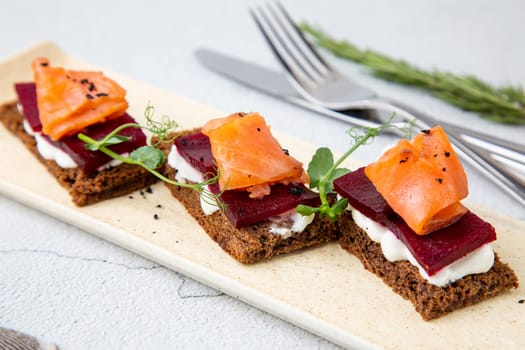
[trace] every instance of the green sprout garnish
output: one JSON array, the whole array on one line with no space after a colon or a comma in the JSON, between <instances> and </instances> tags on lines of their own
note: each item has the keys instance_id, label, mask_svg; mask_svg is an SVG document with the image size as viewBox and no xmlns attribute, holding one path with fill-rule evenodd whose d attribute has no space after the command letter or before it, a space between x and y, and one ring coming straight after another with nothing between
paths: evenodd
<instances>
[{"instance_id":1,"label":"green sprout garnish","mask_svg":"<svg viewBox=\"0 0 525 350\"><path fill-rule=\"evenodd\" d=\"M333 181L351 171L348 169L340 166L356 149L370 141L377 136L384 130L390 128L395 128L400 129L408 138L410 136L414 121L401 125L392 122L395 115L393 114L386 123L378 127L365 129L354 127L347 131L352 140L352 145L335 163L331 149L324 147L319 148L313 156L308 166L307 172L310 177L310 188L318 190L321 203L320 207L314 207L301 204L297 206L296 211L304 216L306 216L316 213L326 216L332 220L336 220L344 211L348 205L348 201L345 197L334 202L329 200L329 194L333 192Z\"/></svg>"},{"instance_id":2,"label":"green sprout garnish","mask_svg":"<svg viewBox=\"0 0 525 350\"><path fill-rule=\"evenodd\" d=\"M177 128L179 124L165 116L159 121L153 120L154 107L148 104L145 110L146 125L142 125L137 123L129 123L123 124L116 128L110 133L100 140L96 140L82 133L77 134L79 139L86 143L85 148L91 151L100 151L114 159L121 161L123 163L140 166L161 180L172 185L188 188L197 191L203 198L206 203L217 205L221 205L219 198L220 194L214 194L209 191L207 186L218 181L219 175L211 176L205 176L206 180L199 183L189 183L176 181L166 177L157 170L165 161L165 155L161 150L155 147L161 143L173 141L173 139L168 139L169 134L172 129ZM120 155L107 147L127 141L130 138L117 133L127 128L139 128L150 131L156 140L154 145L141 146L133 151L127 156Z\"/></svg>"}]
</instances>

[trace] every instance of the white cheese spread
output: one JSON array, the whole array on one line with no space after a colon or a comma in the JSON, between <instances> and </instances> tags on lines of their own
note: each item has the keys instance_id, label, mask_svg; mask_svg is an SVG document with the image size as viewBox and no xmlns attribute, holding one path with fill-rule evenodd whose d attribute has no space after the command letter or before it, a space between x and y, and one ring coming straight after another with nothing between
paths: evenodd
<instances>
[{"instance_id":1,"label":"white cheese spread","mask_svg":"<svg viewBox=\"0 0 525 350\"><path fill-rule=\"evenodd\" d=\"M56 162L59 167L67 169L68 168L75 168L78 166L74 161L68 154L58 147L54 146L39 133L34 133L34 137L36 141L38 151L43 158L47 160L52 160Z\"/></svg>"},{"instance_id":2,"label":"white cheese spread","mask_svg":"<svg viewBox=\"0 0 525 350\"><path fill-rule=\"evenodd\" d=\"M76 168L78 166L71 156L61 149L51 143L43 137L41 132L35 132L24 118L23 122L23 126L26 133L34 137L36 142L37 149L42 157L47 160L51 160L56 162L58 166L64 169ZM99 171L122 164L122 161L116 159L113 159L96 169ZM17 105L19 111L22 113L22 106ZM122 156L126 156L130 153L123 153Z\"/></svg>"},{"instance_id":3,"label":"white cheese spread","mask_svg":"<svg viewBox=\"0 0 525 350\"><path fill-rule=\"evenodd\" d=\"M308 216L304 216L295 211L293 208L292 210L276 216L269 218L271 222L270 231L272 233L281 235L283 239L291 237L294 233L301 232L314 220L316 214L312 214Z\"/></svg>"},{"instance_id":4,"label":"white cheese spread","mask_svg":"<svg viewBox=\"0 0 525 350\"><path fill-rule=\"evenodd\" d=\"M205 215L211 215L215 212L219 210L220 207L215 198L209 196L205 197L201 192L200 199L200 204L203 211ZM209 188L208 186L208 191L210 191Z\"/></svg>"},{"instance_id":5,"label":"white cheese spread","mask_svg":"<svg viewBox=\"0 0 525 350\"><path fill-rule=\"evenodd\" d=\"M177 150L175 145L172 145L167 161L168 165L177 171L175 175L175 179L180 182L188 182L197 183L201 182L203 178L203 174L192 166L181 156Z\"/></svg>"}]
</instances>

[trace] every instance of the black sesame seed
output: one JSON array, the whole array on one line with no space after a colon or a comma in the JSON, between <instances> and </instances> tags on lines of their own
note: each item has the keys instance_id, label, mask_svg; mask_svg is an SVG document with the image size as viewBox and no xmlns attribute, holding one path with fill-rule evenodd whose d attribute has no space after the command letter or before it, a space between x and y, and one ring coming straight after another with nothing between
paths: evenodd
<instances>
[{"instance_id":1,"label":"black sesame seed","mask_svg":"<svg viewBox=\"0 0 525 350\"><path fill-rule=\"evenodd\" d=\"M304 193L304 189L303 187L295 186L294 187L290 187L288 190L289 193L295 196L299 196Z\"/></svg>"},{"instance_id":2,"label":"black sesame seed","mask_svg":"<svg viewBox=\"0 0 525 350\"><path fill-rule=\"evenodd\" d=\"M521 299L517 302L520 304L524 304L525 302L525 300L523 299Z\"/></svg>"},{"instance_id":3,"label":"black sesame seed","mask_svg":"<svg viewBox=\"0 0 525 350\"><path fill-rule=\"evenodd\" d=\"M442 170L444 173L446 171L446 167L443 167Z\"/></svg>"},{"instance_id":4,"label":"black sesame seed","mask_svg":"<svg viewBox=\"0 0 525 350\"><path fill-rule=\"evenodd\" d=\"M421 130L421 132L427 135L429 135L431 131L428 129L423 129L425 130Z\"/></svg>"},{"instance_id":5,"label":"black sesame seed","mask_svg":"<svg viewBox=\"0 0 525 350\"><path fill-rule=\"evenodd\" d=\"M408 161L408 157L404 157L406 158L400 160L399 163L406 163Z\"/></svg>"},{"instance_id":6,"label":"black sesame seed","mask_svg":"<svg viewBox=\"0 0 525 350\"><path fill-rule=\"evenodd\" d=\"M154 214L153 218L156 220L160 219L159 218L158 214Z\"/></svg>"},{"instance_id":7,"label":"black sesame seed","mask_svg":"<svg viewBox=\"0 0 525 350\"><path fill-rule=\"evenodd\" d=\"M257 127L257 131L260 132L261 130L261 128L259 127Z\"/></svg>"},{"instance_id":8,"label":"black sesame seed","mask_svg":"<svg viewBox=\"0 0 525 350\"><path fill-rule=\"evenodd\" d=\"M131 199L135 198L131 195L127 197L130 199Z\"/></svg>"},{"instance_id":9,"label":"black sesame seed","mask_svg":"<svg viewBox=\"0 0 525 350\"><path fill-rule=\"evenodd\" d=\"M450 152L446 151L445 150L444 154L446 157L450 157Z\"/></svg>"},{"instance_id":10,"label":"black sesame seed","mask_svg":"<svg viewBox=\"0 0 525 350\"><path fill-rule=\"evenodd\" d=\"M145 191L150 194L154 193L153 192L152 188L151 187L147 187Z\"/></svg>"},{"instance_id":11,"label":"black sesame seed","mask_svg":"<svg viewBox=\"0 0 525 350\"><path fill-rule=\"evenodd\" d=\"M437 156L437 154L434 154L433 157L436 158Z\"/></svg>"},{"instance_id":12,"label":"black sesame seed","mask_svg":"<svg viewBox=\"0 0 525 350\"><path fill-rule=\"evenodd\" d=\"M48 62L43 62L39 64L41 65L39 66L46 67L49 65Z\"/></svg>"},{"instance_id":13,"label":"black sesame seed","mask_svg":"<svg viewBox=\"0 0 525 350\"><path fill-rule=\"evenodd\" d=\"M441 178L436 178L436 181L440 184L444 183L443 182L443 179Z\"/></svg>"},{"instance_id":14,"label":"black sesame seed","mask_svg":"<svg viewBox=\"0 0 525 350\"><path fill-rule=\"evenodd\" d=\"M97 93L96 96L99 97L105 97L109 95L106 93Z\"/></svg>"},{"instance_id":15,"label":"black sesame seed","mask_svg":"<svg viewBox=\"0 0 525 350\"><path fill-rule=\"evenodd\" d=\"M89 91L93 91L95 88L95 87L94 83L90 82L89 86L88 90L89 88Z\"/></svg>"},{"instance_id":16,"label":"black sesame seed","mask_svg":"<svg viewBox=\"0 0 525 350\"><path fill-rule=\"evenodd\" d=\"M282 149L283 153L289 156L289 150L287 149Z\"/></svg>"},{"instance_id":17,"label":"black sesame seed","mask_svg":"<svg viewBox=\"0 0 525 350\"><path fill-rule=\"evenodd\" d=\"M187 139L183 138L181 140L181 144L185 146L188 144Z\"/></svg>"},{"instance_id":18,"label":"black sesame seed","mask_svg":"<svg viewBox=\"0 0 525 350\"><path fill-rule=\"evenodd\" d=\"M155 207L160 208L162 208L162 206L163 205L159 204Z\"/></svg>"},{"instance_id":19,"label":"black sesame seed","mask_svg":"<svg viewBox=\"0 0 525 350\"><path fill-rule=\"evenodd\" d=\"M86 94L86 98L91 100L91 99L95 98L90 94Z\"/></svg>"},{"instance_id":20,"label":"black sesame seed","mask_svg":"<svg viewBox=\"0 0 525 350\"><path fill-rule=\"evenodd\" d=\"M204 158L201 156L199 159L199 160L201 163L204 162Z\"/></svg>"},{"instance_id":21,"label":"black sesame seed","mask_svg":"<svg viewBox=\"0 0 525 350\"><path fill-rule=\"evenodd\" d=\"M80 81L81 84L85 84L89 82L88 79L85 78Z\"/></svg>"}]
</instances>

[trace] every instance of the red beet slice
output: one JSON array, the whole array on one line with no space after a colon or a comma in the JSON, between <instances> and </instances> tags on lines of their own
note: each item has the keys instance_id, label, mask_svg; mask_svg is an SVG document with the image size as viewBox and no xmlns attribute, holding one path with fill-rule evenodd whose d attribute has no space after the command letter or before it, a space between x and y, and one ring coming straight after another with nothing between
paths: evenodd
<instances>
[{"instance_id":1,"label":"red beet slice","mask_svg":"<svg viewBox=\"0 0 525 350\"><path fill-rule=\"evenodd\" d=\"M279 184L271 186L271 194L259 199L250 199L247 191L224 191L221 196L221 200L225 205L225 213L232 225L237 228L254 224L276 215L283 213L296 207L297 205L302 204L314 206L320 204L320 200L317 193L310 190L301 184L290 184L288 185ZM192 135L182 137L175 139L175 144L180 155L195 168L204 173L210 173L213 177L216 173L216 168L210 145L209 138L200 132ZM209 189L214 193L218 193L219 189L217 184L212 184Z\"/></svg>"},{"instance_id":2,"label":"red beet slice","mask_svg":"<svg viewBox=\"0 0 525 350\"><path fill-rule=\"evenodd\" d=\"M191 135L178 137L175 141L176 148L183 159L202 173L216 174L216 170L215 161L211 152L211 145L208 137L202 133L199 132Z\"/></svg>"},{"instance_id":3,"label":"red beet slice","mask_svg":"<svg viewBox=\"0 0 525 350\"><path fill-rule=\"evenodd\" d=\"M377 191L372 183L366 176L364 173L364 168L360 168L355 171L339 178L334 181L334 189L342 196L349 199L349 203L356 209L375 221L380 222L384 222L389 215L391 215L393 211L384 199Z\"/></svg>"},{"instance_id":4,"label":"red beet slice","mask_svg":"<svg viewBox=\"0 0 525 350\"><path fill-rule=\"evenodd\" d=\"M36 101L36 85L33 83L19 83L15 85L15 90L18 96L19 103L22 105L24 117L31 127L34 132L40 132L42 127L39 117L39 113L38 108Z\"/></svg>"},{"instance_id":5,"label":"red beet slice","mask_svg":"<svg viewBox=\"0 0 525 350\"><path fill-rule=\"evenodd\" d=\"M270 194L259 199L249 199L247 191L226 191L221 195L221 199L226 206L225 213L232 224L237 228L253 224L295 208L300 204L315 206L320 204L319 195L300 184L294 184L286 185L278 184L272 186Z\"/></svg>"},{"instance_id":6,"label":"red beet slice","mask_svg":"<svg viewBox=\"0 0 525 350\"><path fill-rule=\"evenodd\" d=\"M396 220L392 220L388 226L392 231L396 232L401 239L408 247L417 260L425 270L431 276L444 267L463 257L479 247L496 239L496 233L493 226L480 218L475 214L469 211L458 221L452 225L426 235L416 235L398 215Z\"/></svg>"},{"instance_id":7,"label":"red beet slice","mask_svg":"<svg viewBox=\"0 0 525 350\"><path fill-rule=\"evenodd\" d=\"M90 151L85 148L85 143L78 139L76 135L69 136L64 138L59 141L53 141L45 135L43 135L49 142L63 150L72 157L76 164L86 172L91 173L96 172L98 168L108 163L112 158L99 151ZM15 85L15 89L18 95L19 101L22 105L24 110L24 116L34 131L41 131L41 125L38 111L36 93L36 88L34 83L23 83ZM113 151L120 154L129 153L141 146L146 145L146 137L142 130L137 128L127 128L118 133L129 138L127 141L108 147ZM122 124L135 122L133 118L126 113L122 117L88 127L83 133L94 139L101 139Z\"/></svg>"},{"instance_id":8,"label":"red beet slice","mask_svg":"<svg viewBox=\"0 0 525 350\"><path fill-rule=\"evenodd\" d=\"M90 173L96 172L98 168L106 164L113 159L107 155L99 151L94 152L90 151L85 148L85 143L75 135L64 138L57 142L53 141L45 136L48 140L62 149L71 156L74 160L85 172ZM126 128L119 132L119 135L128 137L127 141L107 147L118 154L130 153L137 148L146 145L146 137L140 128ZM87 128L83 133L96 140L102 139L120 125L128 123L133 123L136 121L130 116L126 114L121 117L102 123L93 125Z\"/></svg>"},{"instance_id":9,"label":"red beet slice","mask_svg":"<svg viewBox=\"0 0 525 350\"><path fill-rule=\"evenodd\" d=\"M483 245L496 239L496 233L494 227L470 211L454 224L426 235L418 235L409 228L406 224L390 207L368 179L364 173L363 167L334 181L334 189L342 196L348 198L350 205L360 211L365 215L389 228L408 248L418 262L425 270L431 276L444 267L464 256Z\"/></svg>"}]
</instances>

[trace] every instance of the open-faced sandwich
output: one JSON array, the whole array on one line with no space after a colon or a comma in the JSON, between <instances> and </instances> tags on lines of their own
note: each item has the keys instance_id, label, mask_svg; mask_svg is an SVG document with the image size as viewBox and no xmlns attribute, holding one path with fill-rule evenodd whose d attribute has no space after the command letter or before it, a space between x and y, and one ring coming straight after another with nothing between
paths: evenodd
<instances>
[{"instance_id":1,"label":"open-faced sandwich","mask_svg":"<svg viewBox=\"0 0 525 350\"><path fill-rule=\"evenodd\" d=\"M184 132L173 143L164 143L163 148L168 160L165 169L167 178L193 183L212 178L216 179L207 189L218 196L218 203L213 198L184 187L167 184L171 192L185 207L215 242L235 259L246 264L254 263L274 256L332 240L338 236L334 222L315 214L302 216L294 209L300 204L316 205L319 201L318 195L306 187L308 176L303 169L302 164L291 156L279 145L262 116L257 113L236 113L224 118L211 120L200 129Z\"/></svg>"},{"instance_id":2,"label":"open-faced sandwich","mask_svg":"<svg viewBox=\"0 0 525 350\"><path fill-rule=\"evenodd\" d=\"M459 203L468 193L467 178L460 162L441 127L423 131L411 141L401 140L373 163L334 180L334 188L341 197L348 199L349 207L339 220L341 234L340 245L360 259L364 267L377 275L398 294L412 302L415 308L425 320L433 319L459 308L474 304L501 293L518 287L518 280L512 269L500 260L489 244L496 239L495 228Z\"/></svg>"},{"instance_id":3,"label":"open-faced sandwich","mask_svg":"<svg viewBox=\"0 0 525 350\"><path fill-rule=\"evenodd\" d=\"M134 165L124 164L97 150L93 151L86 148L86 144L78 138L77 134L82 133L93 139L100 139L123 124L134 123L134 119L126 113L127 107L126 92L119 84L107 77L101 72L68 70L61 67L53 67L47 58L36 58L32 64L34 82L14 84L18 100L0 107L0 119L5 126L25 144L56 178L60 184L69 190L72 200L76 205L81 206L126 194L154 183L157 179L145 169ZM124 128L115 139L115 144L107 148L120 155L125 155L146 144L146 136L140 128Z\"/></svg>"}]
</instances>

